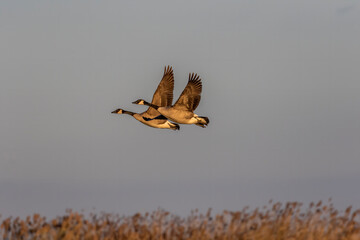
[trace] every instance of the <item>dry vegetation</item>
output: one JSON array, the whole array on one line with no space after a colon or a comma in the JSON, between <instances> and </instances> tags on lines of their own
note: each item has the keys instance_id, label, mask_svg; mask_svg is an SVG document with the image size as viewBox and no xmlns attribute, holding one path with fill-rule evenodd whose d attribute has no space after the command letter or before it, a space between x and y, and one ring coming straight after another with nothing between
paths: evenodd
<instances>
[{"instance_id":1,"label":"dry vegetation","mask_svg":"<svg viewBox=\"0 0 360 240\"><path fill-rule=\"evenodd\" d=\"M110 214L90 214L87 218L82 214L70 211L64 216L48 221L43 217L36 214L23 220L18 218L9 218L1 220L0 239L104 239L125 239L136 240L145 239L149 240L184 239L202 240L209 239L243 240L248 239L255 240L279 240L283 239L292 240L317 240L324 239L331 240L360 239L360 224L359 220L360 210L352 211L350 207L342 212L337 211L330 202L324 205L320 202L316 204L312 203L306 207L296 202L291 202L284 205L270 202L268 206L253 210L245 209L235 212L226 211L213 217L210 210L204 215L194 210L188 218L182 218L161 210L156 211L151 214L138 214L128 217Z\"/></svg>"}]
</instances>

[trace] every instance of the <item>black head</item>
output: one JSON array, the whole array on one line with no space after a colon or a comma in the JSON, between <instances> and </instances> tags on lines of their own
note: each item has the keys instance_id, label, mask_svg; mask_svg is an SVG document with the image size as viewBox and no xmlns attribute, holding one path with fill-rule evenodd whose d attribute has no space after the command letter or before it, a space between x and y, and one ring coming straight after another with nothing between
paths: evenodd
<instances>
[{"instance_id":1,"label":"black head","mask_svg":"<svg viewBox=\"0 0 360 240\"><path fill-rule=\"evenodd\" d=\"M116 110L111 112L111 113L116 114L122 114L123 112L123 110L121 109L116 109Z\"/></svg>"},{"instance_id":2,"label":"black head","mask_svg":"<svg viewBox=\"0 0 360 240\"><path fill-rule=\"evenodd\" d=\"M146 102L142 99L139 99L131 103L141 105L146 105L144 103Z\"/></svg>"}]
</instances>

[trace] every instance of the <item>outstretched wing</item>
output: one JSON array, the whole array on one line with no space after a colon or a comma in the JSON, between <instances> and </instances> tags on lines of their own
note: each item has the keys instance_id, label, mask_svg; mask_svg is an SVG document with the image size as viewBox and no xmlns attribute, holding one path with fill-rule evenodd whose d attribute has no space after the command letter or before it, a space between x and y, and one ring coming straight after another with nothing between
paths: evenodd
<instances>
[{"instance_id":1,"label":"outstretched wing","mask_svg":"<svg viewBox=\"0 0 360 240\"><path fill-rule=\"evenodd\" d=\"M171 106L172 104L173 97L174 81L174 77L173 70L171 66L167 66L166 68L165 66L163 77L158 86L153 96L152 102L151 103L155 105L163 107L166 106ZM160 115L160 113L156 110L150 107L149 107L146 113L153 117Z\"/></svg>"},{"instance_id":2,"label":"outstretched wing","mask_svg":"<svg viewBox=\"0 0 360 240\"><path fill-rule=\"evenodd\" d=\"M200 78L197 74L191 73L193 74L189 74L189 78L187 86L185 88L177 101L174 105L174 108L191 111L192 112L196 109L199 104L201 97L202 87L202 83Z\"/></svg>"}]
</instances>

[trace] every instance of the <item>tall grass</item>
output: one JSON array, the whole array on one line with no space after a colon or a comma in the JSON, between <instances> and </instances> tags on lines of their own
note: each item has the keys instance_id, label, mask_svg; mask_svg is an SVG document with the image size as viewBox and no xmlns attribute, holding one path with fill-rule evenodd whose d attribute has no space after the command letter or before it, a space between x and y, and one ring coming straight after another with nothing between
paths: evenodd
<instances>
[{"instance_id":1,"label":"tall grass","mask_svg":"<svg viewBox=\"0 0 360 240\"><path fill-rule=\"evenodd\" d=\"M195 210L187 217L183 218L162 210L158 210L150 214L136 214L132 216L122 216L111 214L90 214L86 217L82 214L68 210L65 215L48 221L45 217L35 214L24 219L16 218L8 218L1 221L0 232L2 239L120 239L138 240L142 239L151 240L173 240L177 239L200 240L214 239L221 240L279 240L283 239L290 240L347 240L360 240L360 224L359 220L360 210L352 211L350 207L341 212L335 209L331 202L324 204L320 202L310 204L306 207L297 202L290 202L285 204L269 202L268 206L251 210L245 208L240 211L224 211L220 214L213 215L210 210L204 215Z\"/></svg>"}]
</instances>

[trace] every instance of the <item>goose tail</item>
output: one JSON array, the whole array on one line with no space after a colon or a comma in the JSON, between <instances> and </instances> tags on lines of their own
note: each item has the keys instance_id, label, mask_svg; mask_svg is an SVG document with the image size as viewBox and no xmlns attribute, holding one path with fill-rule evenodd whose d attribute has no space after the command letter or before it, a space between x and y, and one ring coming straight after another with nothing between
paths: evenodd
<instances>
[{"instance_id":1,"label":"goose tail","mask_svg":"<svg viewBox=\"0 0 360 240\"><path fill-rule=\"evenodd\" d=\"M180 128L179 124L174 123L170 122L169 123L170 129L177 131L175 130L180 130Z\"/></svg>"},{"instance_id":2,"label":"goose tail","mask_svg":"<svg viewBox=\"0 0 360 240\"><path fill-rule=\"evenodd\" d=\"M198 119L199 119L199 123L206 125L208 125L209 121L209 118L204 116L199 116Z\"/></svg>"},{"instance_id":3,"label":"goose tail","mask_svg":"<svg viewBox=\"0 0 360 240\"><path fill-rule=\"evenodd\" d=\"M201 116L197 116L196 118L198 122L194 124L203 128L204 128L208 125L209 121L209 118L207 117Z\"/></svg>"}]
</instances>

